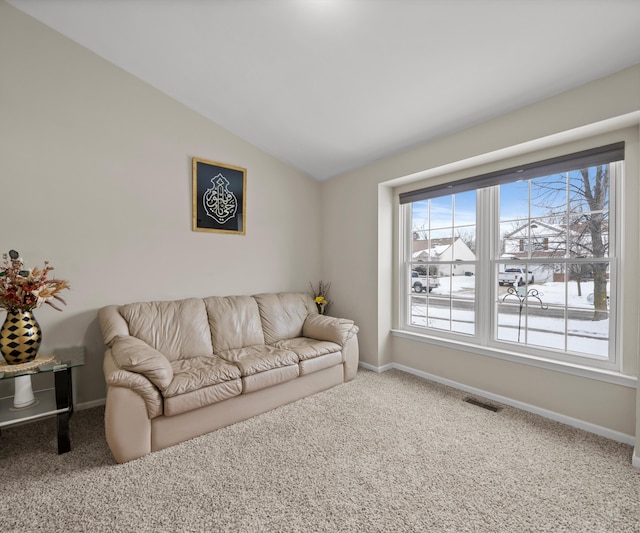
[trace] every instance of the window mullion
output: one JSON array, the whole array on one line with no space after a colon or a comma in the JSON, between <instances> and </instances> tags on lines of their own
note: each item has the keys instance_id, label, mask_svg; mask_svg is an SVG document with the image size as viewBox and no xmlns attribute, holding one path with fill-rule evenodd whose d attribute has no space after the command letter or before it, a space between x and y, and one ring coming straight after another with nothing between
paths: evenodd
<instances>
[{"instance_id":1,"label":"window mullion","mask_svg":"<svg viewBox=\"0 0 640 533\"><path fill-rule=\"evenodd\" d=\"M401 245L398 264L401 273L398 277L398 284L397 286L398 292L401 296L400 301L400 324L405 324L410 321L411 307L411 295L407 293L407 279L410 280L411 270L412 252L411 243L413 234L411 225L412 223L412 204L400 205L399 214L401 228L400 239Z\"/></svg>"},{"instance_id":2,"label":"window mullion","mask_svg":"<svg viewBox=\"0 0 640 533\"><path fill-rule=\"evenodd\" d=\"M493 316L495 311L496 282L493 273L496 265L491 261L499 244L495 237L500 233L495 231L497 220L496 206L500 204L497 196L498 186L477 190L477 202L476 215L477 219L476 238L477 267L476 272L476 308L475 312L477 337L481 345L486 346L489 342L493 332L494 324Z\"/></svg>"},{"instance_id":3,"label":"window mullion","mask_svg":"<svg viewBox=\"0 0 640 533\"><path fill-rule=\"evenodd\" d=\"M624 204L622 200L623 188L623 176L624 162L615 162L610 165L609 223L614 233L612 238L609 234L609 251L608 256L610 276L610 298L613 303L610 307L610 327L609 332L611 345L610 350L612 363L621 365L620 354L624 353L622 327L622 316L621 312L624 301L623 295L625 287L621 287L623 280L621 273L624 249L621 245L623 231L621 221L623 217ZM630 276L627 283L632 284Z\"/></svg>"}]
</instances>

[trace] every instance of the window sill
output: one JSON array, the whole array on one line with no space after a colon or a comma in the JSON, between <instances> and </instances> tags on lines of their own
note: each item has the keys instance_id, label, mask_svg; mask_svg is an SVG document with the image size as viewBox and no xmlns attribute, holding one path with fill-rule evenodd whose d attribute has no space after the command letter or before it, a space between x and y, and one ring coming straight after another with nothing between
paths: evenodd
<instances>
[{"instance_id":1,"label":"window sill","mask_svg":"<svg viewBox=\"0 0 640 533\"><path fill-rule=\"evenodd\" d=\"M599 369L525 355L516 355L509 352L477 345L401 330L392 329L390 333L394 336L417 342L440 346L504 360L515 363L522 364L553 371L565 373L585 378L606 382L631 388L637 388L637 377L627 375L612 371Z\"/></svg>"}]
</instances>

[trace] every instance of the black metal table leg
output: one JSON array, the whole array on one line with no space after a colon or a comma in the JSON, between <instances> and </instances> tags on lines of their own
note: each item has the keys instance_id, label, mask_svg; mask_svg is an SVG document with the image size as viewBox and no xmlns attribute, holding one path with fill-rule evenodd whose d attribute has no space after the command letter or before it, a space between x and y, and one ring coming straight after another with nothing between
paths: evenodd
<instances>
[{"instance_id":1,"label":"black metal table leg","mask_svg":"<svg viewBox=\"0 0 640 533\"><path fill-rule=\"evenodd\" d=\"M58 454L68 453L71 449L69 428L69 421L73 413L72 381L71 368L54 372L56 401L56 405L57 409L66 409L66 411L58 414L57 415Z\"/></svg>"}]
</instances>

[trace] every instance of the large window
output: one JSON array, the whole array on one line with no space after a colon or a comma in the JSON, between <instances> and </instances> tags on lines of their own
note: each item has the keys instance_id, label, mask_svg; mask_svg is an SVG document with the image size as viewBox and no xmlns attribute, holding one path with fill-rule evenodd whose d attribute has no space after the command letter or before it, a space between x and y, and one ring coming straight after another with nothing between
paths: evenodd
<instances>
[{"instance_id":1,"label":"large window","mask_svg":"<svg viewBox=\"0 0 640 533\"><path fill-rule=\"evenodd\" d=\"M411 214L411 255L408 262L410 273L408 290L412 291L408 319L410 325L432 329L473 335L476 330L475 288L476 256L476 191L471 191L409 203Z\"/></svg>"},{"instance_id":2,"label":"large window","mask_svg":"<svg viewBox=\"0 0 640 533\"><path fill-rule=\"evenodd\" d=\"M404 252L403 329L446 338L458 339L519 354L568 361L603 368L615 368L616 251L615 190L621 180L624 145L621 143L446 184L401 194Z\"/></svg>"}]
</instances>

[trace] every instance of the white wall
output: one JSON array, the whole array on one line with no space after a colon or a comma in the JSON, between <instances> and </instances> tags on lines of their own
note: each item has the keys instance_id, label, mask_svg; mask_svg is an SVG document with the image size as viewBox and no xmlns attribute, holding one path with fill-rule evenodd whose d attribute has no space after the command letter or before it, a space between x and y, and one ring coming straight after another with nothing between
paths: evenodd
<instances>
[{"instance_id":1,"label":"white wall","mask_svg":"<svg viewBox=\"0 0 640 533\"><path fill-rule=\"evenodd\" d=\"M591 124L620 119L621 127L631 127L633 137L628 179L633 196L629 205L638 205L638 112L640 108L640 69L639 65L528 107L335 178L323 185L323 202L329 209L323 219L323 249L342 253L325 253L323 276L334 281L335 295L339 302L332 311L355 319L360 326L361 360L374 368L395 363L432 376L514 400L533 407L576 419L621 435L640 436L640 414L636 415L636 404L640 404L635 388L510 362L456 349L444 348L389 335L394 323L397 278L392 274L399 261L394 254L396 235L389 228L398 214L394 204L394 187L417 180L437 182L440 168L451 170L463 167L466 160L486 161L485 155L506 154L524 145L550 147L569 131L597 130ZM625 369L636 376L638 365L638 284L628 275L625 300L621 315L627 332L624 345ZM623 253L629 273L640 269L637 208L625 214L626 247Z\"/></svg>"},{"instance_id":2,"label":"white wall","mask_svg":"<svg viewBox=\"0 0 640 533\"><path fill-rule=\"evenodd\" d=\"M64 295L69 303L61 314L47 306L35 312L44 332L44 349L84 345L87 350L87 365L76 373L76 400L83 404L104 398L104 379L101 370L103 347L96 319L97 310L103 305L144 300L309 289L309 282L318 282L321 273L319 183L283 164L7 4L0 3L0 251L18 249L30 267L49 259L57 276L69 280L73 289ZM195 156L247 168L246 236L191 231L191 158Z\"/></svg>"}]
</instances>

